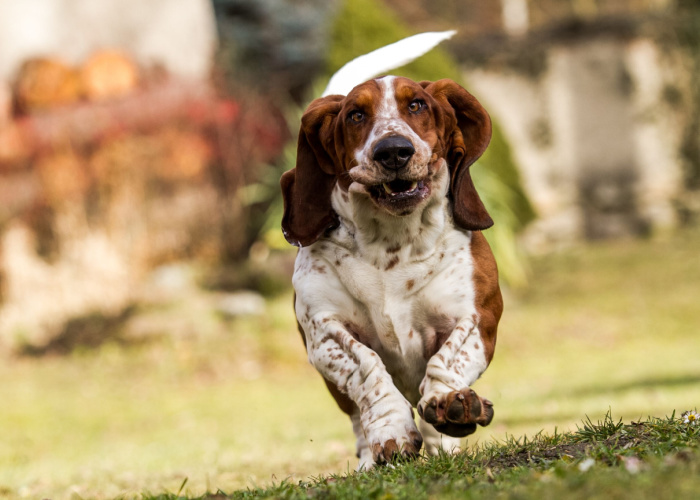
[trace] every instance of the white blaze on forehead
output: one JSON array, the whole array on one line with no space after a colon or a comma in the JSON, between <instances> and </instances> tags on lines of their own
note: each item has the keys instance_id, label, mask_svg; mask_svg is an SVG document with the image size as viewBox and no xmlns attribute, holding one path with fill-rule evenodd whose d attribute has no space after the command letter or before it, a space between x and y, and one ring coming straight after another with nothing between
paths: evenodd
<instances>
[{"instance_id":1,"label":"white blaze on forehead","mask_svg":"<svg viewBox=\"0 0 700 500\"><path fill-rule=\"evenodd\" d=\"M376 113L374 127L372 133L373 139L380 139L390 135L403 135L408 138L414 139L419 139L415 133L400 115L396 98L394 85L395 77L389 76L377 80L380 86L382 94L381 100Z\"/></svg>"},{"instance_id":2,"label":"white blaze on forehead","mask_svg":"<svg viewBox=\"0 0 700 500\"><path fill-rule=\"evenodd\" d=\"M380 86L382 93L381 103L377 111L377 120L386 120L399 119L399 115L394 86L395 76L389 76L377 80Z\"/></svg>"}]
</instances>

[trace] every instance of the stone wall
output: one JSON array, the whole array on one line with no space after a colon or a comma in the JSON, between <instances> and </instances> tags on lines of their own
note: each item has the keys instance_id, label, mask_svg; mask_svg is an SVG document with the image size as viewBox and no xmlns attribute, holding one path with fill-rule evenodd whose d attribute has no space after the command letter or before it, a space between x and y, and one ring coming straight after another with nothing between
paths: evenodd
<instances>
[{"instance_id":1,"label":"stone wall","mask_svg":"<svg viewBox=\"0 0 700 500\"><path fill-rule=\"evenodd\" d=\"M677 222L676 203L684 191L681 147L694 107L690 85L690 62L680 48L670 49L649 37L602 34L547 44L538 55L528 54L536 64L523 71L522 59L516 64L486 64L466 68L465 74L471 88L503 128L510 142L528 194L540 217L527 231L525 241L533 250L579 239L597 239L641 234L674 226Z\"/></svg>"}]
</instances>

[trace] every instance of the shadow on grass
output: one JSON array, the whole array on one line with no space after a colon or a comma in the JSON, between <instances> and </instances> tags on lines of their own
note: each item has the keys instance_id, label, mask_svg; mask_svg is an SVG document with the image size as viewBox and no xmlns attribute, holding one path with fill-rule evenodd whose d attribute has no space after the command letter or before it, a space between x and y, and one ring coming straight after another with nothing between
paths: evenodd
<instances>
[{"instance_id":1,"label":"shadow on grass","mask_svg":"<svg viewBox=\"0 0 700 500\"><path fill-rule=\"evenodd\" d=\"M520 416L505 417L497 419L497 413L494 417L494 422L496 422L500 425L511 426L536 425L543 425L552 423L554 421L576 421L580 420L580 413L554 413L542 415L530 416L518 415Z\"/></svg>"},{"instance_id":2,"label":"shadow on grass","mask_svg":"<svg viewBox=\"0 0 700 500\"><path fill-rule=\"evenodd\" d=\"M633 390L644 389L670 388L678 386L695 385L700 383L700 373L687 374L670 377L644 378L629 381L616 384L603 385L599 384L560 391L553 392L552 395L558 395L565 394L568 396L578 396L583 397L590 396L594 396L607 393L621 393Z\"/></svg>"},{"instance_id":3,"label":"shadow on grass","mask_svg":"<svg viewBox=\"0 0 700 500\"><path fill-rule=\"evenodd\" d=\"M561 396L579 398L594 397L606 394L618 394L636 390L653 389L667 389L700 384L700 374L687 374L671 377L645 378L616 384L604 385L597 384L568 390L556 390L547 394L546 399L555 399ZM497 420L499 424L510 426L547 424L554 420L563 421L576 421L579 417L579 413L551 413L553 414L505 417Z\"/></svg>"},{"instance_id":4,"label":"shadow on grass","mask_svg":"<svg viewBox=\"0 0 700 500\"><path fill-rule=\"evenodd\" d=\"M127 338L123 336L123 326L134 316L138 308L134 304L113 315L106 315L99 313L94 313L72 319L66 323L62 331L44 345L25 345L19 351L19 356L38 357L53 355L67 355L79 349L96 349L107 343L115 343L121 346L130 346L143 344L147 341L142 339Z\"/></svg>"}]
</instances>

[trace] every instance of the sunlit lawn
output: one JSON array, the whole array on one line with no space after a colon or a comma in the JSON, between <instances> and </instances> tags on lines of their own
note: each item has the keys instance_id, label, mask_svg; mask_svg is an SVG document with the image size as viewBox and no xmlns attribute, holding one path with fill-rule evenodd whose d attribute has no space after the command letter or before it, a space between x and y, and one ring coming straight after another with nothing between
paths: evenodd
<instances>
[{"instance_id":1,"label":"sunlit lawn","mask_svg":"<svg viewBox=\"0 0 700 500\"><path fill-rule=\"evenodd\" d=\"M221 320L204 307L196 308L185 298L170 311L173 316L181 315L194 331L200 324L206 334L173 338L127 349L108 344L96 351L79 351L69 356L3 360L0 370L0 497L109 498L124 494L177 492L187 477L184 490L195 494L263 485L289 477L300 479L323 473L345 471L355 466L351 428L304 357L287 294L271 302L266 317L233 321L220 333ZM508 293L494 362L474 388L495 403L496 416L490 428L479 429L473 440L501 439L506 435L575 428L586 415L598 420L610 409L614 417L633 420L650 415L660 416L700 406L700 305L700 231L686 231L671 238L640 242L629 241L593 245L535 259L530 288Z\"/></svg>"}]
</instances>

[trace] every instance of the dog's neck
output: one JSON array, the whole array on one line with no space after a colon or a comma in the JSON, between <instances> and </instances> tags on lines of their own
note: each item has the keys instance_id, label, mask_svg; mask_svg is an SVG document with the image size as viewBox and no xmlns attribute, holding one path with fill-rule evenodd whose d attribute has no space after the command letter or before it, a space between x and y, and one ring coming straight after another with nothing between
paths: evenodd
<instances>
[{"instance_id":1,"label":"dog's neck","mask_svg":"<svg viewBox=\"0 0 700 500\"><path fill-rule=\"evenodd\" d=\"M445 165L436 172L432 180L431 195L411 213L403 216L392 215L376 206L362 187L355 189L353 184L346 193L337 184L332 195L332 205L340 220L340 225L331 237L343 246L352 245L354 252L365 260L379 267L388 267L399 254L412 260L423 260L431 255L442 246L441 241L453 227L447 196L449 177L448 170Z\"/></svg>"}]
</instances>

